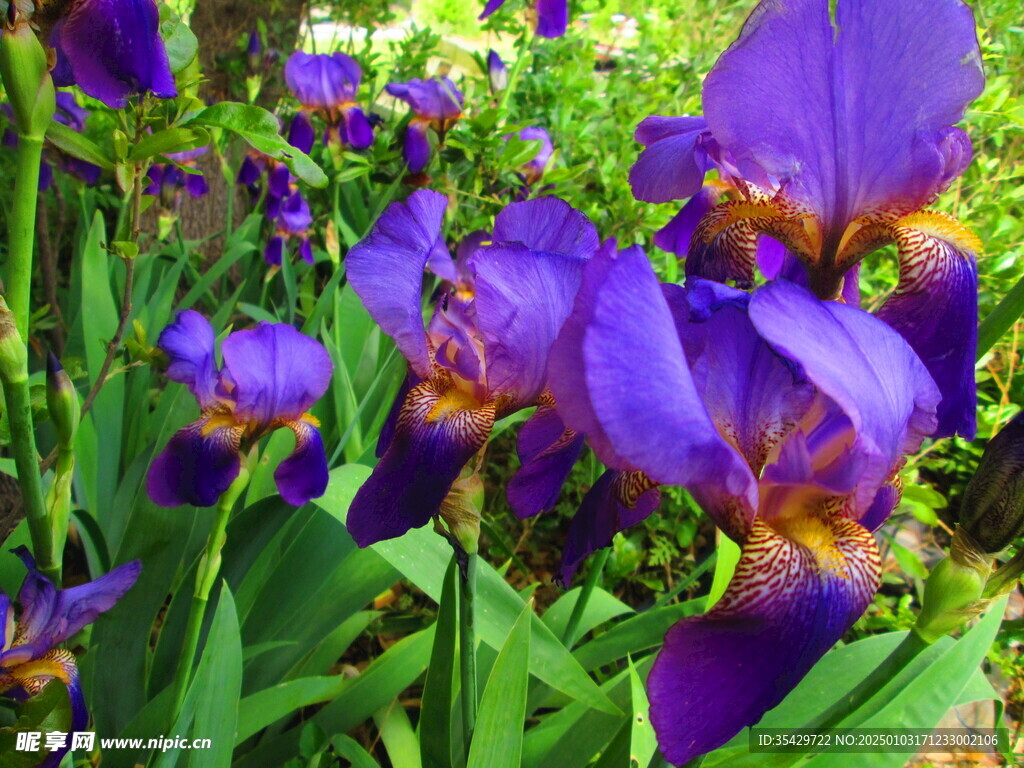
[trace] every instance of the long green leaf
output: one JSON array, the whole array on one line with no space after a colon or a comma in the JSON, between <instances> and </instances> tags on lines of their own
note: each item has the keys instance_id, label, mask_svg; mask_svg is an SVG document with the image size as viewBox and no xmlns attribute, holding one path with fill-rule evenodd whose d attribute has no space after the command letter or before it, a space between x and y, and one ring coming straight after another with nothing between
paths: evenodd
<instances>
[{"instance_id":1,"label":"long green leaf","mask_svg":"<svg viewBox=\"0 0 1024 768\"><path fill-rule=\"evenodd\" d=\"M436 626L434 644L424 686L419 726L421 754L423 763L434 768L448 768L452 763L452 712L456 651L457 622L458 618L457 601L457 566L454 557L450 561L445 579Z\"/></svg>"},{"instance_id":2,"label":"long green leaf","mask_svg":"<svg viewBox=\"0 0 1024 768\"><path fill-rule=\"evenodd\" d=\"M976 355L976 359L981 359L1013 325L1024 313L1024 277L1022 277L979 325Z\"/></svg>"},{"instance_id":3,"label":"long green leaf","mask_svg":"<svg viewBox=\"0 0 1024 768\"><path fill-rule=\"evenodd\" d=\"M479 715L470 750L468 768L520 768L529 672L531 622L533 614L531 605L527 604L515 622L489 676L481 702Z\"/></svg>"}]
</instances>

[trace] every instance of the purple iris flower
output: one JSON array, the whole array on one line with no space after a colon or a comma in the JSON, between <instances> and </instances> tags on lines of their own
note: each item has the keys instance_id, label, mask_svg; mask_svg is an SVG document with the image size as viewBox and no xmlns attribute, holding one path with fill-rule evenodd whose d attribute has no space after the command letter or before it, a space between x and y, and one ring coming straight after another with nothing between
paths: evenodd
<instances>
[{"instance_id":1,"label":"purple iris flower","mask_svg":"<svg viewBox=\"0 0 1024 768\"><path fill-rule=\"evenodd\" d=\"M464 96L448 77L425 80L414 79L406 83L393 83L386 86L387 93L408 103L414 114L407 127L404 141L403 154L410 172L414 174L422 172L431 160L431 147L427 131L431 127L442 138L461 116Z\"/></svg>"},{"instance_id":2,"label":"purple iris flower","mask_svg":"<svg viewBox=\"0 0 1024 768\"><path fill-rule=\"evenodd\" d=\"M524 141L539 140L541 145L536 155L523 165L524 180L527 185L532 185L541 179L554 151L553 145L549 135L546 130L540 127L527 127L517 134L518 138Z\"/></svg>"},{"instance_id":3,"label":"purple iris flower","mask_svg":"<svg viewBox=\"0 0 1024 768\"><path fill-rule=\"evenodd\" d=\"M535 0L533 10L536 20L536 35L547 38L556 38L564 35L568 26L568 0ZM488 0L483 11L479 17L480 21L485 19L505 4L505 0Z\"/></svg>"},{"instance_id":4,"label":"purple iris flower","mask_svg":"<svg viewBox=\"0 0 1024 768\"><path fill-rule=\"evenodd\" d=\"M274 474L280 494L287 503L299 506L324 493L328 479L326 460L317 420L307 411L328 388L333 366L327 353L319 343L286 324L260 323L255 329L233 332L221 344L224 366L218 370L215 361L214 332L207 319L188 309L161 333L158 344L171 360L166 374L170 379L187 385L201 407L200 418L177 432L151 465L147 477L148 496L160 506L213 506L240 472L240 456L265 435L283 426L295 432L295 451L279 464Z\"/></svg>"},{"instance_id":5,"label":"purple iris flower","mask_svg":"<svg viewBox=\"0 0 1024 768\"><path fill-rule=\"evenodd\" d=\"M971 159L971 141L955 124L985 85L972 10L960 0L838 0L833 24L828 0L765 0L754 10L739 36L713 67L703 85L704 117L651 117L640 123L636 138L647 147L630 173L635 196L650 203L691 198L676 219L659 234L658 244L686 257L686 274L749 286L757 264L808 285L822 298L856 295L854 267L868 254L887 244L897 245L901 281L878 315L904 336L929 368L943 394L937 435L974 437L976 398L973 372L977 323L977 238L949 216L923 209L963 171ZM704 173L717 169L720 181L702 190Z\"/></svg>"},{"instance_id":6,"label":"purple iris flower","mask_svg":"<svg viewBox=\"0 0 1024 768\"><path fill-rule=\"evenodd\" d=\"M309 264L315 263L308 234L313 221L308 203L299 191L294 191L280 203L275 223L275 234L268 242L263 255L269 265L280 266L291 240L298 240L297 251L301 258Z\"/></svg>"},{"instance_id":7,"label":"purple iris flower","mask_svg":"<svg viewBox=\"0 0 1024 768\"><path fill-rule=\"evenodd\" d=\"M607 545L616 531L646 516L657 503L656 485L683 485L724 533L742 546L742 556L723 598L706 615L685 619L670 630L648 680L652 719L663 755L676 765L721 745L777 704L866 609L880 581L880 563L873 532L888 516L899 499L897 472L905 457L935 430L940 392L918 356L898 333L865 311L837 302L823 302L797 284L777 279L751 293L694 277L685 286L659 284L644 252L635 246L616 255L603 251L587 264L575 307L551 351L549 381L565 424L585 434L600 460L611 468L583 504L565 555L571 561L586 553L571 548Z\"/></svg>"},{"instance_id":8,"label":"purple iris flower","mask_svg":"<svg viewBox=\"0 0 1024 768\"><path fill-rule=\"evenodd\" d=\"M328 123L328 139L337 138L342 144L358 149L365 149L373 143L372 127L362 109L355 104L361 77L361 68L354 59L340 52L329 54L308 54L297 50L289 59L285 67L285 77L288 87L302 105L308 110L322 114Z\"/></svg>"},{"instance_id":9,"label":"purple iris flower","mask_svg":"<svg viewBox=\"0 0 1024 768\"><path fill-rule=\"evenodd\" d=\"M14 605L8 596L0 591L0 694L12 694L21 697L37 695L52 680L59 679L67 686L72 710L71 731L84 731L89 721L74 654L58 647L113 606L134 584L141 570L138 560L121 565L95 581L62 591L37 570L34 558L23 545L11 551L24 562L27 572L17 597L20 613L16 621ZM57 768L68 748L51 752L39 768Z\"/></svg>"},{"instance_id":10,"label":"purple iris flower","mask_svg":"<svg viewBox=\"0 0 1024 768\"><path fill-rule=\"evenodd\" d=\"M161 98L172 98L178 95L164 44L159 34L159 14L155 0L72 0L68 13L55 24L49 42L57 51L57 63L53 71L54 84L58 86L78 85L85 93L103 102L111 108L124 108L130 96L150 92Z\"/></svg>"},{"instance_id":11,"label":"purple iris flower","mask_svg":"<svg viewBox=\"0 0 1024 768\"><path fill-rule=\"evenodd\" d=\"M583 214L555 197L510 204L496 217L493 233L476 233L463 242L454 261L440 236L447 198L437 192L422 190L387 208L372 230L346 257L347 275L374 320L394 339L411 368L376 448L381 460L352 503L347 525L360 547L401 535L435 516L465 464L484 447L495 420L532 405L540 406L519 437L526 481L512 500L519 514L532 514L552 504L582 446L582 437L567 436L546 389L548 350L568 314L586 262L599 245L596 230ZM424 268L443 279L432 318L424 329L421 301Z\"/></svg>"},{"instance_id":12,"label":"purple iris flower","mask_svg":"<svg viewBox=\"0 0 1024 768\"><path fill-rule=\"evenodd\" d=\"M197 159L208 152L209 147L202 147L197 149L165 155L175 163L154 164L146 174L150 184L143 190L144 194L160 197L166 207L174 207L179 203L181 190L185 190L195 200L208 194L209 187L202 173L191 173L180 167L195 168Z\"/></svg>"}]
</instances>

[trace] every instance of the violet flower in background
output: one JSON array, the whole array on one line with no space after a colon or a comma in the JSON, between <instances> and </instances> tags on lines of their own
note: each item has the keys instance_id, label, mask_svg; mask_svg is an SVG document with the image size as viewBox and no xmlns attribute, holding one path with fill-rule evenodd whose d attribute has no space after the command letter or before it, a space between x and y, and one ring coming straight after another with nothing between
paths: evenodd
<instances>
[{"instance_id":1,"label":"violet flower in background","mask_svg":"<svg viewBox=\"0 0 1024 768\"><path fill-rule=\"evenodd\" d=\"M671 629L648 679L651 717L663 755L676 766L721 745L776 705L853 624L871 601L880 579L879 553L871 532L884 523L899 499L897 472L905 457L935 431L939 390L921 361L904 339L885 323L854 307L819 300L797 284L777 279L752 294L694 277L686 286L660 285L644 252L635 246L616 255L602 251L587 264L573 312L551 350L549 382L566 425L583 433L611 473L597 483L573 523L564 558L571 570L593 546L607 546L615 532L647 515L657 503L651 492L659 484L682 485L728 537L742 545L742 556L723 598L707 614L682 620Z\"/></svg>"},{"instance_id":2,"label":"violet flower in background","mask_svg":"<svg viewBox=\"0 0 1024 768\"><path fill-rule=\"evenodd\" d=\"M387 93L406 102L412 109L413 115L406 129L403 150L403 155L410 172L414 174L422 172L430 162L432 151L427 131L431 128L442 138L461 116L464 96L448 77L425 80L414 79L406 83L393 83L386 86Z\"/></svg>"},{"instance_id":3,"label":"violet flower in background","mask_svg":"<svg viewBox=\"0 0 1024 768\"><path fill-rule=\"evenodd\" d=\"M493 234L476 233L461 244L454 261L440 236L447 199L436 191L420 190L403 203L390 204L369 235L346 256L347 276L372 317L395 341L411 368L379 439L377 454L382 458L351 504L347 526L360 547L394 537L426 524L439 510L461 470L485 445L495 420L532 405L541 405L521 434L520 448L528 451L522 471L532 474L516 504L543 508L555 499L582 446L582 438L566 435L546 387L548 350L571 307L585 263L599 246L596 231L584 215L556 197L511 204L496 216ZM424 329L421 299L424 268L443 280L431 320Z\"/></svg>"},{"instance_id":4,"label":"violet flower in background","mask_svg":"<svg viewBox=\"0 0 1024 768\"><path fill-rule=\"evenodd\" d=\"M146 484L149 497L160 506L212 506L238 475L242 455L262 437L282 427L293 431L296 438L294 451L273 472L280 494L287 503L299 506L323 494L328 482L327 463L317 421L307 410L325 393L334 367L322 345L286 324L259 323L255 329L231 332L221 345L224 366L218 370L215 361L214 332L206 318L188 309L161 333L158 344L171 361L166 374L173 381L186 384L202 409L199 419L178 431L149 467Z\"/></svg>"},{"instance_id":5,"label":"violet flower in background","mask_svg":"<svg viewBox=\"0 0 1024 768\"><path fill-rule=\"evenodd\" d=\"M113 606L134 584L141 570L141 563L136 560L120 566L94 581L68 589L60 590L37 570L34 558L25 546L11 550L24 562L27 572L16 600L21 610L16 620L14 603L0 591L0 694L31 697L37 695L53 680L61 680L68 689L72 712L71 731L85 731L89 722L74 655L69 651L58 647ZM69 748L65 747L52 752L38 768L56 768Z\"/></svg>"},{"instance_id":6,"label":"violet flower in background","mask_svg":"<svg viewBox=\"0 0 1024 768\"><path fill-rule=\"evenodd\" d=\"M749 17L738 40L720 57L703 84L704 117L649 117L637 129L637 139L647 147L630 173L635 196L650 203L692 198L655 242L686 257L686 274L750 286L757 264L768 278L781 275L810 286L819 297L857 299L855 266L869 253L894 242L899 252L901 281L878 315L903 335L927 365L943 393L937 436L975 435L974 363L977 332L977 238L948 215L922 210L964 170L971 158L971 141L955 124L985 85L972 10L960 0L910 0L899 2L838 0L832 25L829 0L774 0L761 3ZM717 169L721 180L701 190L705 172Z\"/></svg>"},{"instance_id":7,"label":"violet flower in background","mask_svg":"<svg viewBox=\"0 0 1024 768\"><path fill-rule=\"evenodd\" d=\"M555 38L563 36L566 32L568 25L568 0L534 0L531 9L531 14L535 21L537 35L547 38ZM503 6L506 0L488 0L483 11L478 18L482 21Z\"/></svg>"},{"instance_id":8,"label":"violet flower in background","mask_svg":"<svg viewBox=\"0 0 1024 768\"><path fill-rule=\"evenodd\" d=\"M311 244L308 236L313 220L308 203L299 191L295 191L281 202L276 218L274 236L269 240L264 252L264 257L269 265L280 266L285 255L289 250L291 241L298 241L297 252L303 260L312 265L314 261Z\"/></svg>"},{"instance_id":9,"label":"violet flower in background","mask_svg":"<svg viewBox=\"0 0 1024 768\"><path fill-rule=\"evenodd\" d=\"M124 108L129 97L150 91L159 98L172 98L178 95L165 46L159 31L159 13L155 0L72 0L68 12L54 25L48 42L57 50L57 62L52 72L54 84L58 86L78 85L85 93L113 108Z\"/></svg>"},{"instance_id":10,"label":"violet flower in background","mask_svg":"<svg viewBox=\"0 0 1024 768\"><path fill-rule=\"evenodd\" d=\"M208 152L208 146L195 149L166 155L167 158L176 162L156 164L151 167L147 174L149 185L143 190L143 194L159 197L166 208L176 207L180 201L181 190L185 190L194 200L207 195L210 189L202 173L191 173L180 167L195 168L197 159Z\"/></svg>"},{"instance_id":11,"label":"violet flower in background","mask_svg":"<svg viewBox=\"0 0 1024 768\"><path fill-rule=\"evenodd\" d=\"M546 130L540 127L527 127L516 134L520 140L526 141L533 140L539 140L541 145L536 155L523 165L523 180L526 185L532 185L540 181L553 154L554 150L550 137Z\"/></svg>"},{"instance_id":12,"label":"violet flower in background","mask_svg":"<svg viewBox=\"0 0 1024 768\"><path fill-rule=\"evenodd\" d=\"M493 95L505 90L508 86L508 79L509 75L507 67L499 55L495 50L490 48L487 59L487 65L490 89Z\"/></svg>"},{"instance_id":13,"label":"violet flower in background","mask_svg":"<svg viewBox=\"0 0 1024 768\"><path fill-rule=\"evenodd\" d=\"M361 76L361 68L354 59L340 52L329 54L308 54L297 50L288 60L285 66L285 78L289 89L305 109L322 115L328 124L326 139L357 149L365 149L373 143L373 129L363 111L356 103Z\"/></svg>"}]
</instances>

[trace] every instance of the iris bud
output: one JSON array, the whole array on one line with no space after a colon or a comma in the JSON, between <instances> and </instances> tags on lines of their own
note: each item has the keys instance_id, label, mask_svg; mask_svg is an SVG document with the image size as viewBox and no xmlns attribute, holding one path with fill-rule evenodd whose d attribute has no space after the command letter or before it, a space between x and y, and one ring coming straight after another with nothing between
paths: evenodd
<instances>
[{"instance_id":1,"label":"iris bud","mask_svg":"<svg viewBox=\"0 0 1024 768\"><path fill-rule=\"evenodd\" d=\"M27 363L27 352L25 344L16 326L14 315L9 309L5 301L0 296L0 376L6 382L22 380L26 377Z\"/></svg>"},{"instance_id":2,"label":"iris bud","mask_svg":"<svg viewBox=\"0 0 1024 768\"><path fill-rule=\"evenodd\" d=\"M966 489L961 507L960 523L984 553L998 553L1024 532L1024 413L1017 416L989 441L975 473Z\"/></svg>"},{"instance_id":3,"label":"iris bud","mask_svg":"<svg viewBox=\"0 0 1024 768\"><path fill-rule=\"evenodd\" d=\"M932 643L955 629L968 619L980 613L988 601L982 599L990 571L990 559L978 550L977 545L963 528L958 527L954 535L950 555L935 566L927 579L922 608L914 629L927 642Z\"/></svg>"},{"instance_id":4,"label":"iris bud","mask_svg":"<svg viewBox=\"0 0 1024 768\"><path fill-rule=\"evenodd\" d=\"M14 113L19 136L42 139L53 118L55 110L55 89L48 71L47 57L43 47L28 21L12 2L8 7L7 19L0 33L0 72L7 95Z\"/></svg>"},{"instance_id":5,"label":"iris bud","mask_svg":"<svg viewBox=\"0 0 1024 768\"><path fill-rule=\"evenodd\" d=\"M71 380L56 357L50 352L47 363L46 397L50 417L53 423L62 447L70 449L73 444L79 422L80 410L77 393Z\"/></svg>"},{"instance_id":6,"label":"iris bud","mask_svg":"<svg viewBox=\"0 0 1024 768\"><path fill-rule=\"evenodd\" d=\"M496 94L504 90L508 87L508 71L507 67L495 50L491 49L488 55L488 73L490 82L490 86L492 93Z\"/></svg>"},{"instance_id":7,"label":"iris bud","mask_svg":"<svg viewBox=\"0 0 1024 768\"><path fill-rule=\"evenodd\" d=\"M440 506L440 516L447 526L450 533L459 543L466 553L477 553L484 497L484 485L479 473L475 467L467 467L454 483L448 495Z\"/></svg>"}]
</instances>

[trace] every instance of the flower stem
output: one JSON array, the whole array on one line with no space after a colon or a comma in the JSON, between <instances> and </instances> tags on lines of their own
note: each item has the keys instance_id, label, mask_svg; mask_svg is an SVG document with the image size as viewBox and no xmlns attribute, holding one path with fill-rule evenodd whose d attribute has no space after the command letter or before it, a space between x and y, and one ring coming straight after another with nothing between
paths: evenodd
<instances>
[{"instance_id":1,"label":"flower stem","mask_svg":"<svg viewBox=\"0 0 1024 768\"><path fill-rule=\"evenodd\" d=\"M460 567L459 634L462 718L465 753L468 758L473 731L475 727L478 700L477 691L476 647L475 626L475 601L477 586L477 575L478 555L476 551L467 553L464 567Z\"/></svg>"},{"instance_id":2,"label":"flower stem","mask_svg":"<svg viewBox=\"0 0 1024 768\"><path fill-rule=\"evenodd\" d=\"M601 577L610 553L610 547L605 547L599 551L592 562L589 572L574 606L564 632L563 643L567 649L571 649L579 638L578 629L590 598Z\"/></svg>"},{"instance_id":3,"label":"flower stem","mask_svg":"<svg viewBox=\"0 0 1024 768\"><path fill-rule=\"evenodd\" d=\"M9 242L8 269L5 288L7 302L14 315L16 326L23 340L27 343L29 327L31 282L39 178L43 141L42 137L19 135L16 158L16 172L13 203L9 220Z\"/></svg>"},{"instance_id":4,"label":"flower stem","mask_svg":"<svg viewBox=\"0 0 1024 768\"><path fill-rule=\"evenodd\" d=\"M221 551L226 539L226 528L235 502L248 484L249 474L244 464L237 478L221 496L216 507L214 523L207 540L205 550L200 560L181 653L173 682L173 709L170 723L172 727L177 720L184 702L190 679L206 608L210 593L219 573L221 561Z\"/></svg>"},{"instance_id":5,"label":"flower stem","mask_svg":"<svg viewBox=\"0 0 1024 768\"><path fill-rule=\"evenodd\" d=\"M524 32L520 39L517 58L510 73L506 87L502 93L498 106L500 112L505 112L516 84L529 59L532 59L532 49L537 35L529 32Z\"/></svg>"}]
</instances>

